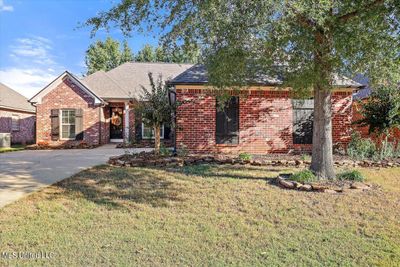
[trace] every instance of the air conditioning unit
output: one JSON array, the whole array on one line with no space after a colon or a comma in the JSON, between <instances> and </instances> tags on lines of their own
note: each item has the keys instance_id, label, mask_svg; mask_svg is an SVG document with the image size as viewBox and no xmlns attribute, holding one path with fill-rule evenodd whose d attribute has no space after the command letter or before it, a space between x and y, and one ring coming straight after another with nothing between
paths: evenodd
<instances>
[{"instance_id":1,"label":"air conditioning unit","mask_svg":"<svg viewBox=\"0 0 400 267\"><path fill-rule=\"evenodd\" d=\"M1 147L5 147L7 148L11 146L11 134L9 133L0 133L0 149Z\"/></svg>"}]
</instances>

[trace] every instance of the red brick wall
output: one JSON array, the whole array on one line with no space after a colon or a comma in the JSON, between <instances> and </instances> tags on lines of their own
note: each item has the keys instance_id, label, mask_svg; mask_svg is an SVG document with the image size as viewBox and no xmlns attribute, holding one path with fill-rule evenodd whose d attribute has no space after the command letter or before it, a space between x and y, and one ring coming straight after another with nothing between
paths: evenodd
<instances>
[{"instance_id":1,"label":"red brick wall","mask_svg":"<svg viewBox=\"0 0 400 267\"><path fill-rule=\"evenodd\" d=\"M288 91L274 91L268 90L250 91L250 95L246 91L241 92L239 107L239 145L220 145L215 143L215 126L216 98L202 89L177 89L177 101L184 103L177 109L177 134L176 139L178 148L187 147L191 152L216 153L235 153L246 152L255 154L276 153L285 153L302 150L311 151L311 145L293 145L293 115L292 104ZM351 125L351 92L334 92L332 98L333 114L333 142L346 145L349 140Z\"/></svg>"},{"instance_id":2,"label":"red brick wall","mask_svg":"<svg viewBox=\"0 0 400 267\"><path fill-rule=\"evenodd\" d=\"M11 133L11 143L18 143L27 144L35 142L35 114L24 112L6 109L0 109L0 133ZM19 120L20 128L18 131L12 131L12 117L14 114L19 116Z\"/></svg>"},{"instance_id":3,"label":"red brick wall","mask_svg":"<svg viewBox=\"0 0 400 267\"><path fill-rule=\"evenodd\" d=\"M332 96L332 125L333 145L337 147L346 147L349 142L350 142L352 130L352 92L334 92Z\"/></svg>"},{"instance_id":4,"label":"red brick wall","mask_svg":"<svg viewBox=\"0 0 400 267\"><path fill-rule=\"evenodd\" d=\"M99 139L100 113L99 115L100 107L94 104L94 99L82 90L67 78L54 89L42 98L41 104L37 104L37 142L41 141L45 141L53 145L69 143L76 143L82 141L51 141L51 120L50 115L52 109L72 108L76 109L81 108L83 111L83 121L84 137L83 141L89 144L99 144Z\"/></svg>"}]
</instances>

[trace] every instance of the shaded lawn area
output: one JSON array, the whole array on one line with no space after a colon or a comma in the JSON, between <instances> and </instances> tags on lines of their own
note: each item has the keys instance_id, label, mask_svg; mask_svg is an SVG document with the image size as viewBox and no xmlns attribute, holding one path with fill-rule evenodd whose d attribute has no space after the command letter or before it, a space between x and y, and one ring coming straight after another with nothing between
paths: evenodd
<instances>
[{"instance_id":1,"label":"shaded lawn area","mask_svg":"<svg viewBox=\"0 0 400 267\"><path fill-rule=\"evenodd\" d=\"M176 265L305 266L365 266L369 265L400 266L400 168L373 170L361 169L369 182L375 182L381 186L380 190L339 195L282 190L269 182L280 172L289 172L294 170L276 168L233 166L199 165L180 169L176 171L170 169L97 167L80 173L53 186L44 189L0 210L0 252L26 251L31 252L43 251L56 253L53 259L47 260L10 260L0 259L0 263L17 265L48 264L62 266L88 265L92 266L115 265Z\"/></svg>"},{"instance_id":2,"label":"shaded lawn area","mask_svg":"<svg viewBox=\"0 0 400 267\"><path fill-rule=\"evenodd\" d=\"M2 147L0 147L0 153L10 152L24 150L25 148L25 146L23 145L12 145L12 146L8 148Z\"/></svg>"}]
</instances>

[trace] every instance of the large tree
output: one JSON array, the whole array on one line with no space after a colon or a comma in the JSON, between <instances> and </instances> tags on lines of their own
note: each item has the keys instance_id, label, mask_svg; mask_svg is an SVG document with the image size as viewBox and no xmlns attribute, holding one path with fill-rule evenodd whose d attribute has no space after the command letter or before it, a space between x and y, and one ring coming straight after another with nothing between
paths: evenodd
<instances>
[{"instance_id":1,"label":"large tree","mask_svg":"<svg viewBox=\"0 0 400 267\"><path fill-rule=\"evenodd\" d=\"M126 62L133 60L133 54L126 41L124 41L123 46L121 51L119 41L115 40L108 36L104 42L99 40L89 46L88 50L86 52L85 62L87 67L87 76L97 71L102 70L107 71L112 69Z\"/></svg>"},{"instance_id":2,"label":"large tree","mask_svg":"<svg viewBox=\"0 0 400 267\"><path fill-rule=\"evenodd\" d=\"M221 88L229 86L245 86L249 78L262 72L271 74L282 75L285 79L285 85L299 91L312 91L314 95L314 117L312 169L319 178L334 178L332 147L331 92L335 75L359 72L368 75L373 82L379 82L380 78L393 78L398 80L400 51L399 33L400 29L399 15L400 11L400 1L396 0L264 0L201 0L123 0L112 8L87 21L94 31L104 27L117 26L128 36L133 30L158 27L163 31L162 41L165 45L197 43L204 48L211 84Z\"/></svg>"}]
</instances>

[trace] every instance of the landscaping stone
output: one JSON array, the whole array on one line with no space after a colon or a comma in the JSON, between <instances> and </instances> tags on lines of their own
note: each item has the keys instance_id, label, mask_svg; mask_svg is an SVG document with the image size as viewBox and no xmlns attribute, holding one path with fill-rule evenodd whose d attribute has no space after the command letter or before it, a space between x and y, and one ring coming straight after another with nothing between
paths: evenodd
<instances>
[{"instance_id":1,"label":"landscaping stone","mask_svg":"<svg viewBox=\"0 0 400 267\"><path fill-rule=\"evenodd\" d=\"M323 192L324 190L328 189L328 186L321 184L316 183L312 183L311 186L314 191L319 191Z\"/></svg>"},{"instance_id":2,"label":"landscaping stone","mask_svg":"<svg viewBox=\"0 0 400 267\"><path fill-rule=\"evenodd\" d=\"M339 193L335 190L329 189L325 189L321 192L333 194Z\"/></svg>"},{"instance_id":3,"label":"landscaping stone","mask_svg":"<svg viewBox=\"0 0 400 267\"><path fill-rule=\"evenodd\" d=\"M238 164L242 165L263 166L283 166L285 167L306 165L312 163L308 160L291 159L295 156L286 155L290 159L280 158L284 156L280 155L276 160L261 157L250 160L244 160L227 155L192 155L184 157L160 156L155 156L153 152L147 152L143 151L137 154L126 154L115 157L111 157L108 161L109 164L122 167L123 166L130 166L134 167L141 166L167 166L171 165L178 166L190 165L206 163L209 164L229 164L233 165ZM335 166L352 166L371 167L375 168L400 166L400 159L393 159L373 162L369 160L357 161L353 161L342 157L341 160L335 160L334 162ZM324 189L321 185L314 184L313 191L320 191ZM294 188L298 188L301 186L294 183Z\"/></svg>"},{"instance_id":4,"label":"landscaping stone","mask_svg":"<svg viewBox=\"0 0 400 267\"><path fill-rule=\"evenodd\" d=\"M285 179L281 179L279 182L280 185L285 188L290 189L294 189L295 187L294 183L286 180Z\"/></svg>"},{"instance_id":5,"label":"landscaping stone","mask_svg":"<svg viewBox=\"0 0 400 267\"><path fill-rule=\"evenodd\" d=\"M357 189L364 190L371 189L369 188L371 187L366 184L359 182L355 182L351 184L350 188L353 189Z\"/></svg>"},{"instance_id":6,"label":"landscaping stone","mask_svg":"<svg viewBox=\"0 0 400 267\"><path fill-rule=\"evenodd\" d=\"M312 186L308 184L304 184L302 185L298 188L298 189L302 191L312 191Z\"/></svg>"}]
</instances>

